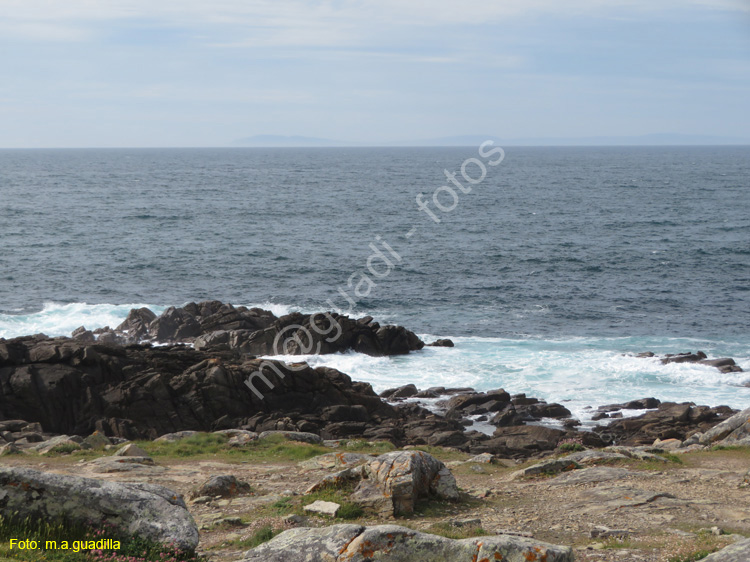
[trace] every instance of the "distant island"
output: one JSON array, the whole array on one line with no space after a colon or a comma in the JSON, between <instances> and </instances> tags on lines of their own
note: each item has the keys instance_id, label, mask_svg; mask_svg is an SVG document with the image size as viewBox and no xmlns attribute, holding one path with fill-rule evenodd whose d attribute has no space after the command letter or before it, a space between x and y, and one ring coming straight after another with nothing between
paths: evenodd
<instances>
[{"instance_id":1,"label":"distant island","mask_svg":"<svg viewBox=\"0 0 750 562\"><path fill-rule=\"evenodd\" d=\"M243 138L230 143L234 146L253 147L349 147L381 146L383 147L478 146L484 141L491 140L497 145L510 146L708 146L731 145L750 145L750 138L661 133L633 136L552 137L504 138L493 135L464 135L402 141L379 141L357 142L295 135L291 136L262 134Z\"/></svg>"}]
</instances>

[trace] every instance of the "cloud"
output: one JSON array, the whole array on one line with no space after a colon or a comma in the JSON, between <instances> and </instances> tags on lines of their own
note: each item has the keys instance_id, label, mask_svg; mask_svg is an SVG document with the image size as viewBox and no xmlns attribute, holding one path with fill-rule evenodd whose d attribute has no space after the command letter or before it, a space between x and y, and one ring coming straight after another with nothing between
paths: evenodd
<instances>
[{"instance_id":1,"label":"cloud","mask_svg":"<svg viewBox=\"0 0 750 562\"><path fill-rule=\"evenodd\" d=\"M494 2L486 0L363 0L356 2L343 2L332 0L253 0L158 0L121 0L106 2L99 0L3 0L0 14L4 20L3 31L35 40L66 41L82 40L106 32L95 25L104 21L149 21L164 26L183 28L219 27L245 32L246 38L225 44L250 47L258 46L301 45L321 46L362 44L363 39L382 33L383 29L402 26L411 28L499 23L519 17L546 15L605 15L613 13L645 14L689 9L750 11L750 3L744 0L664 0L658 3L648 0L508 0Z\"/></svg>"}]
</instances>

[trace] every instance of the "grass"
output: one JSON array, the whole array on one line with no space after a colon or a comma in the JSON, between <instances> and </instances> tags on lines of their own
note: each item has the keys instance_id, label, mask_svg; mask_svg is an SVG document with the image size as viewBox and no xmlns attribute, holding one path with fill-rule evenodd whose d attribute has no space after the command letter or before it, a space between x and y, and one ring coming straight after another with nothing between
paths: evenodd
<instances>
[{"instance_id":1,"label":"grass","mask_svg":"<svg viewBox=\"0 0 750 562\"><path fill-rule=\"evenodd\" d=\"M242 549L251 549L269 541L281 532L282 532L282 529L276 529L271 525L264 525L264 526L256 530L248 538L233 542L232 544Z\"/></svg>"},{"instance_id":2,"label":"grass","mask_svg":"<svg viewBox=\"0 0 750 562\"><path fill-rule=\"evenodd\" d=\"M668 562L695 562L702 559L716 551L714 550L700 550L694 552L690 554L673 556L668 559Z\"/></svg>"},{"instance_id":3,"label":"grass","mask_svg":"<svg viewBox=\"0 0 750 562\"><path fill-rule=\"evenodd\" d=\"M179 549L147 541L139 537L129 536L118 533L113 525L108 529L97 528L74 523L61 519L54 521L44 521L39 518L13 519L0 516L0 561L9 560L15 562L19 560L27 562L200 562L204 559L193 554L181 551ZM120 542L120 548L116 550L86 550L78 548L74 541L97 541L103 539L110 539ZM11 539L37 541L37 546L32 549L11 548L10 543ZM45 549L54 542L57 548ZM61 548L67 541L68 549Z\"/></svg>"},{"instance_id":4,"label":"grass","mask_svg":"<svg viewBox=\"0 0 750 562\"><path fill-rule=\"evenodd\" d=\"M362 507L354 503L350 502L344 502L341 506L337 514L337 518L348 520L358 519L364 515L364 511Z\"/></svg>"},{"instance_id":5,"label":"grass","mask_svg":"<svg viewBox=\"0 0 750 562\"><path fill-rule=\"evenodd\" d=\"M466 526L458 527L446 522L439 522L433 524L425 530L426 532L432 534L442 536L451 539L462 539L480 536L486 536L491 534L480 526Z\"/></svg>"},{"instance_id":6,"label":"grass","mask_svg":"<svg viewBox=\"0 0 750 562\"><path fill-rule=\"evenodd\" d=\"M193 459L212 458L218 456L230 461L256 460L255 459L287 461L296 462L314 457L330 451L323 446L287 440L283 435L274 435L262 440L256 440L240 447L232 447L227 444L228 439L225 435L208 433L201 433L173 442L147 441L140 441L136 443L151 456L156 459Z\"/></svg>"}]
</instances>

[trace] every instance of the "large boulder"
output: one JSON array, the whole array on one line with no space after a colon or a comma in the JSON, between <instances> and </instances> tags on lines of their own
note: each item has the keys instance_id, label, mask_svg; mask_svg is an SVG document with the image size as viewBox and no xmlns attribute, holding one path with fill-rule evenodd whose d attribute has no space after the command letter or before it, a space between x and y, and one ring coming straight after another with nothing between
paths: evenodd
<instances>
[{"instance_id":1,"label":"large boulder","mask_svg":"<svg viewBox=\"0 0 750 562\"><path fill-rule=\"evenodd\" d=\"M450 500L458 500L459 494L455 479L448 468L440 461L427 453L420 451L396 451L379 456L363 467L363 479L358 486L352 496L352 500L364 507L372 509L383 516L406 515L413 513L416 501L421 498L433 497Z\"/></svg>"},{"instance_id":2,"label":"large boulder","mask_svg":"<svg viewBox=\"0 0 750 562\"><path fill-rule=\"evenodd\" d=\"M73 524L102 528L106 524L112 526L123 535L136 536L166 545L173 543L180 548L192 552L197 547L199 539L198 529L182 498L178 493L159 485L140 483L121 483L49 473L23 468L0 468L0 515L13 518L52 521L64 517Z\"/></svg>"},{"instance_id":3,"label":"large boulder","mask_svg":"<svg viewBox=\"0 0 750 562\"><path fill-rule=\"evenodd\" d=\"M468 562L480 560L501 560L505 562L573 562L574 557L571 549L517 536L501 535L455 540L416 531L408 528L391 525L382 525L367 527L356 525L336 525L322 528L301 528L288 530L268 542L245 553L242 562L287 562L292 560L310 562L373 562L377 561L400 562L428 561L433 562Z\"/></svg>"}]
</instances>

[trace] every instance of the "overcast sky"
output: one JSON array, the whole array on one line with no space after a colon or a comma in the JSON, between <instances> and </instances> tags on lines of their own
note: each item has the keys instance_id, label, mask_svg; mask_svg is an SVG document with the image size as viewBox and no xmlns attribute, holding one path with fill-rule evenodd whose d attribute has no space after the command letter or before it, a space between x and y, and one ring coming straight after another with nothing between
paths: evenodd
<instances>
[{"instance_id":1,"label":"overcast sky","mask_svg":"<svg viewBox=\"0 0 750 562\"><path fill-rule=\"evenodd\" d=\"M486 134L504 138L609 136L672 133L748 137L750 121L750 0L336 0L332 1L278 0L0 0L0 147L225 146L239 138L262 134L311 136L362 142L405 141L455 135Z\"/></svg>"}]
</instances>

